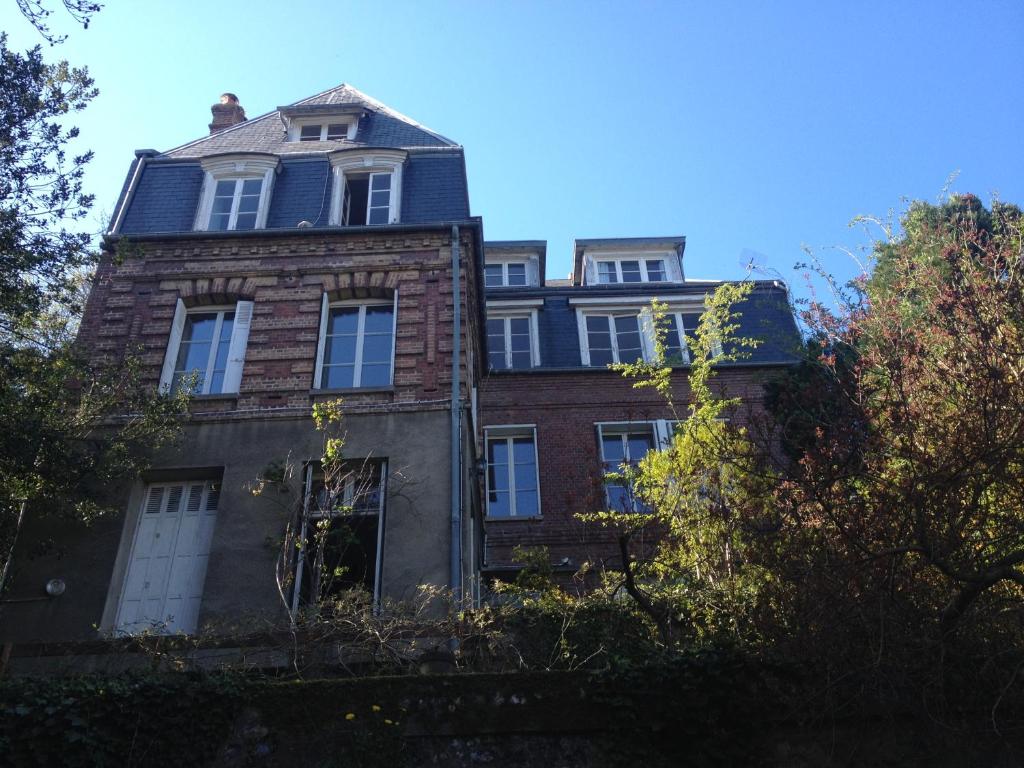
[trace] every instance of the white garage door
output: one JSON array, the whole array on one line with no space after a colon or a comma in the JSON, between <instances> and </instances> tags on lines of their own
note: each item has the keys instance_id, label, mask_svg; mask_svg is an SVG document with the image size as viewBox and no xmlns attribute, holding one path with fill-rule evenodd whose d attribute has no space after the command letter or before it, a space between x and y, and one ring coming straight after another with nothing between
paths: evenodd
<instances>
[{"instance_id":1,"label":"white garage door","mask_svg":"<svg viewBox=\"0 0 1024 768\"><path fill-rule=\"evenodd\" d=\"M195 632L215 522L220 484L210 481L154 484L147 487L133 542L128 569L119 605L116 625L119 632L133 634L148 631L166 634Z\"/></svg>"}]
</instances>

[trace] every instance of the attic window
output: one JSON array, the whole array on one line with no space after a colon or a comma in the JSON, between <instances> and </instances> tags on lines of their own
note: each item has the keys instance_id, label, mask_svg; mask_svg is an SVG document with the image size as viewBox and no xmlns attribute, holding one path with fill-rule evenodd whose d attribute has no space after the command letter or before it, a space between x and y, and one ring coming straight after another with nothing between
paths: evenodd
<instances>
[{"instance_id":1,"label":"attic window","mask_svg":"<svg viewBox=\"0 0 1024 768\"><path fill-rule=\"evenodd\" d=\"M385 225L400 222L401 181L402 167L406 156L404 152L389 150L379 150L372 153L342 151L332 155L331 159L334 175L334 185L332 197L331 224L337 226Z\"/></svg>"},{"instance_id":2,"label":"attic window","mask_svg":"<svg viewBox=\"0 0 1024 768\"><path fill-rule=\"evenodd\" d=\"M660 259L621 260L597 261L599 283L605 284L651 282L661 282L666 280L664 261Z\"/></svg>"},{"instance_id":3,"label":"attic window","mask_svg":"<svg viewBox=\"0 0 1024 768\"><path fill-rule=\"evenodd\" d=\"M349 139L350 128L353 124L346 122L332 122L330 123L323 123L307 124L301 126L298 140L302 142L314 141L337 140Z\"/></svg>"}]
</instances>

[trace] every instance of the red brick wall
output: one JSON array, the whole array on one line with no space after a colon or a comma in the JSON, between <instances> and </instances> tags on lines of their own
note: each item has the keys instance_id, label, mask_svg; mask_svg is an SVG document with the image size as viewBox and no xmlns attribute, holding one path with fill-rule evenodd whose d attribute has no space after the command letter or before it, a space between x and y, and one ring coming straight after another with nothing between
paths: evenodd
<instances>
[{"instance_id":1,"label":"red brick wall","mask_svg":"<svg viewBox=\"0 0 1024 768\"><path fill-rule=\"evenodd\" d=\"M542 520L488 520L485 524L487 565L499 567L513 565L512 548L517 545L548 547L555 564L567 556L575 568L587 561L616 560L616 552L609 537L596 527L580 523L574 515L599 509L604 505L599 449L595 424L599 422L645 421L675 418L666 403L652 388L636 389L618 373L604 370L554 373L493 374L482 382L480 407L482 426L536 424ZM737 423L746 424L759 409L762 397L762 382L779 369L738 368L720 371L713 384L725 396L743 398L744 404L732 416ZM679 418L685 418L689 393L684 371L675 375L673 397Z\"/></svg>"},{"instance_id":2,"label":"red brick wall","mask_svg":"<svg viewBox=\"0 0 1024 768\"><path fill-rule=\"evenodd\" d=\"M347 393L344 400L354 407L392 404L407 406L450 399L452 314L450 235L433 232L400 236L334 233L322 235L223 239L168 239L133 244L133 254L117 265L107 257L99 268L81 326L79 341L96 355L116 360L128 350L139 353L146 365L145 376L154 389L158 384L177 298L181 297L188 305L225 305L244 298L256 302L239 395L195 401L194 414L309 410L319 331L322 293L358 297L397 288L399 296L393 392ZM476 329L475 252L467 235L461 243L463 320L462 379L466 392L466 344ZM475 360L481 359L476 345Z\"/></svg>"}]
</instances>

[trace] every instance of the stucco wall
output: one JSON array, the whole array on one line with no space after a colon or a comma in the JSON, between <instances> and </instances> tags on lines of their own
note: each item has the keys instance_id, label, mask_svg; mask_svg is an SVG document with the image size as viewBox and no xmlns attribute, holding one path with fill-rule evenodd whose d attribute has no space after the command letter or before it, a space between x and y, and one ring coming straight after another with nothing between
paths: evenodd
<instances>
[{"instance_id":1,"label":"stucco wall","mask_svg":"<svg viewBox=\"0 0 1024 768\"><path fill-rule=\"evenodd\" d=\"M266 622L283 619L283 608L274 577L274 568L286 522L301 492L301 476L296 478L291 492L253 496L250 484L270 462L289 460L298 466L321 455L323 436L315 431L309 418L268 418L193 424L186 427L179 446L158 456L148 480L222 477L222 488L200 612L200 627L221 633L266 628ZM22 535L8 601L39 597L48 578L64 578L68 591L60 598L4 603L0 615L0 640L7 642L89 639L112 628L145 486L145 478L114 494L125 511L88 528L50 519L29 521ZM349 413L344 417L345 455L354 458L387 458L389 471L383 554L382 595L395 598L411 597L420 583L447 584L449 577L449 468L450 425L448 408L434 406L433 410L375 413ZM48 538L54 541L47 554L40 548Z\"/></svg>"}]
</instances>

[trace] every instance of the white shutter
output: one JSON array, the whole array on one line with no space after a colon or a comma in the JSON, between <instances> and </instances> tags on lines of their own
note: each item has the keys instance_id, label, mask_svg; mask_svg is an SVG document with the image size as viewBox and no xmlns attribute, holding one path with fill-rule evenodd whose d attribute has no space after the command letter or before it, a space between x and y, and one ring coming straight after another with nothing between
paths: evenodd
<instances>
[{"instance_id":1,"label":"white shutter","mask_svg":"<svg viewBox=\"0 0 1024 768\"><path fill-rule=\"evenodd\" d=\"M583 274L582 284L587 285L593 285L598 283L599 281L596 262L594 258L584 255L583 260Z\"/></svg>"},{"instance_id":2,"label":"white shutter","mask_svg":"<svg viewBox=\"0 0 1024 768\"><path fill-rule=\"evenodd\" d=\"M313 385L315 389L321 388L322 367L325 350L325 343L328 319L329 307L329 301L326 291L322 297L321 317L318 341L317 354L315 363L314 380Z\"/></svg>"},{"instance_id":3,"label":"white shutter","mask_svg":"<svg viewBox=\"0 0 1024 768\"><path fill-rule=\"evenodd\" d=\"M250 301L239 301L236 306L223 385L223 393L237 393L239 389L245 357L248 337L253 313L254 303Z\"/></svg>"},{"instance_id":4,"label":"white shutter","mask_svg":"<svg viewBox=\"0 0 1024 768\"><path fill-rule=\"evenodd\" d=\"M183 333L186 316L186 309L183 301L178 298L171 328L160 380L159 391L163 394L170 393L177 356Z\"/></svg>"}]
</instances>

